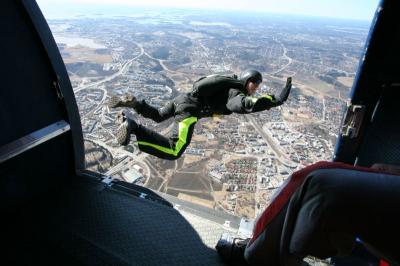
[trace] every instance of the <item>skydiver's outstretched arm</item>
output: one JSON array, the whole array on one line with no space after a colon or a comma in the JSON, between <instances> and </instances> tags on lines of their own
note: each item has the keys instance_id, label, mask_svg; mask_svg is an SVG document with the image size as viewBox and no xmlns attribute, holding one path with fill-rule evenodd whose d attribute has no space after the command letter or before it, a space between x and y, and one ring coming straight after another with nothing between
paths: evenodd
<instances>
[{"instance_id":1,"label":"skydiver's outstretched arm","mask_svg":"<svg viewBox=\"0 0 400 266\"><path fill-rule=\"evenodd\" d=\"M276 106L279 106L283 104L287 99L290 93L292 86L292 78L288 76L285 87L282 89L279 95L275 97L275 100Z\"/></svg>"},{"instance_id":2,"label":"skydiver's outstretched arm","mask_svg":"<svg viewBox=\"0 0 400 266\"><path fill-rule=\"evenodd\" d=\"M260 97L247 96L238 90L232 88L229 94L229 99L226 106L231 111L237 113L250 113L262 111L270 109L270 108L282 105L287 99L290 92L292 86L291 81L293 80L289 77L284 88L282 90L278 96L270 95L264 95Z\"/></svg>"}]
</instances>

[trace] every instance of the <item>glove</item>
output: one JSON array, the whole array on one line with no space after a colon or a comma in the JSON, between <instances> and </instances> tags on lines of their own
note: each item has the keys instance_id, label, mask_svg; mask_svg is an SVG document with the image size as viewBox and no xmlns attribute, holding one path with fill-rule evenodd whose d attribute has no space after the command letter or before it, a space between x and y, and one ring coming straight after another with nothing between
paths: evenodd
<instances>
[{"instance_id":1,"label":"glove","mask_svg":"<svg viewBox=\"0 0 400 266\"><path fill-rule=\"evenodd\" d=\"M283 104L287 99L291 90L292 86L292 78L288 76L285 87L282 90L279 95L275 97L276 105L278 106Z\"/></svg>"}]
</instances>

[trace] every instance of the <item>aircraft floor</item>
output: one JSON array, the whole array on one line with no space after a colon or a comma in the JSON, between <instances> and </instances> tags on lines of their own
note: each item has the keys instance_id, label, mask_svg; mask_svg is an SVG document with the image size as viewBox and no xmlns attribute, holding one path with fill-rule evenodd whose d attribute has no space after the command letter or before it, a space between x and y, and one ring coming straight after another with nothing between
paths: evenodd
<instances>
[{"instance_id":1,"label":"aircraft floor","mask_svg":"<svg viewBox=\"0 0 400 266\"><path fill-rule=\"evenodd\" d=\"M77 265L81 264L100 265L222 265L216 252L204 244L198 234L188 222L176 209L105 187L97 181L88 180L80 179L53 195L44 197L28 206L22 211L11 217L10 228L7 235L3 240L8 242L6 258L13 264L34 264ZM21 252L16 255L15 250Z\"/></svg>"}]
</instances>

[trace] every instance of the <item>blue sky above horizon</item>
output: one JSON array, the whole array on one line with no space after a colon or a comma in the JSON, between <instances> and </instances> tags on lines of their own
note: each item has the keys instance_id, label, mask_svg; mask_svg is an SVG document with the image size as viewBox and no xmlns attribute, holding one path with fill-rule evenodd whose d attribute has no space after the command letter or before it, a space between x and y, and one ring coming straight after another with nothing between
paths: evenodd
<instances>
[{"instance_id":1,"label":"blue sky above horizon","mask_svg":"<svg viewBox=\"0 0 400 266\"><path fill-rule=\"evenodd\" d=\"M144 1L126 0L37 0L40 7L47 18L61 18L80 14L101 12L99 13L112 12L114 16L119 10L129 13L129 9L140 8L179 8L204 9L234 11L242 11L260 13L269 13L299 15L307 16L326 17L341 19L350 19L367 21L371 21L374 15L379 0L290 0L254 0L250 1L212 0L193 1L181 0L150 0Z\"/></svg>"}]
</instances>

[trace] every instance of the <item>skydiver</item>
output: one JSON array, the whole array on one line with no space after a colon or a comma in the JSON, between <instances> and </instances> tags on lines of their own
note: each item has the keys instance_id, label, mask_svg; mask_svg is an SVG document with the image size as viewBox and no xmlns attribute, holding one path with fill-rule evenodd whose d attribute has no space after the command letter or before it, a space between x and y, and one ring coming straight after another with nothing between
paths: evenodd
<instances>
[{"instance_id":1,"label":"skydiver","mask_svg":"<svg viewBox=\"0 0 400 266\"><path fill-rule=\"evenodd\" d=\"M186 148L190 143L195 125L200 118L216 115L228 115L234 113L247 114L267 110L282 105L287 99L292 87L291 81L291 77L287 78L286 84L278 96L272 95L264 95L260 97L253 96L259 88L262 81L262 76L260 72L256 70L247 70L238 77L235 75L231 76L219 75L215 74L203 77L194 82L192 91L188 93L182 93L164 106L158 109L150 105L144 100L139 100L132 95L126 95L121 97L113 96L108 103L109 108L126 107L133 108L136 112L144 117L149 118L159 123L169 118L174 117L174 122L175 130L168 136L164 136L137 123L131 118L127 117L125 113L120 113L119 120L121 124L118 128L116 134L117 141L121 145L128 145L132 133L136 135L138 147L142 151L163 159L174 160L180 158Z\"/></svg>"}]
</instances>

